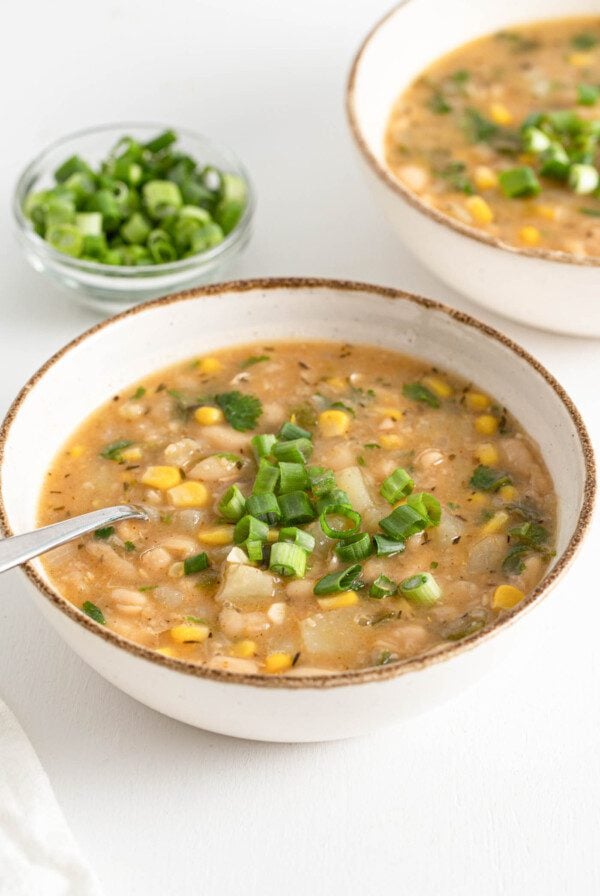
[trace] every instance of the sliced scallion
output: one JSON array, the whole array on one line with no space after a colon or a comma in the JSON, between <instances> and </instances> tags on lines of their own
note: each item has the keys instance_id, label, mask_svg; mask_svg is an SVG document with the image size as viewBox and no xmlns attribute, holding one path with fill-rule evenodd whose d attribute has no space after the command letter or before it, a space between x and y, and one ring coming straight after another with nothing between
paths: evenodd
<instances>
[{"instance_id":1,"label":"sliced scallion","mask_svg":"<svg viewBox=\"0 0 600 896\"><path fill-rule=\"evenodd\" d=\"M373 536L373 543L377 556L394 556L405 551L405 544L404 540L400 540L384 536L384 535L377 534Z\"/></svg>"},{"instance_id":2,"label":"sliced scallion","mask_svg":"<svg viewBox=\"0 0 600 896\"><path fill-rule=\"evenodd\" d=\"M336 485L334 473L331 469L325 468L318 466L308 466L307 473L311 490L316 497L322 496L335 489Z\"/></svg>"},{"instance_id":3,"label":"sliced scallion","mask_svg":"<svg viewBox=\"0 0 600 896\"><path fill-rule=\"evenodd\" d=\"M271 434L263 434L254 436L251 440L251 443L257 460L267 457L272 453L272 449L277 441L276 436Z\"/></svg>"},{"instance_id":4,"label":"sliced scallion","mask_svg":"<svg viewBox=\"0 0 600 896\"><path fill-rule=\"evenodd\" d=\"M268 534L269 528L267 524L246 513L236 524L234 530L234 543L239 544L248 540L266 541Z\"/></svg>"},{"instance_id":5,"label":"sliced scallion","mask_svg":"<svg viewBox=\"0 0 600 896\"><path fill-rule=\"evenodd\" d=\"M372 584L369 591L370 596L377 599L385 598L396 594L398 590L398 584L394 581L381 573Z\"/></svg>"},{"instance_id":6,"label":"sliced scallion","mask_svg":"<svg viewBox=\"0 0 600 896\"><path fill-rule=\"evenodd\" d=\"M279 541L292 543L297 545L309 553L313 551L315 546L315 538L309 533L297 527L285 527L279 530Z\"/></svg>"},{"instance_id":7,"label":"sliced scallion","mask_svg":"<svg viewBox=\"0 0 600 896\"><path fill-rule=\"evenodd\" d=\"M422 606L429 606L435 604L441 597L441 590L438 584L434 578L430 573L418 573L403 580L400 584L400 590L406 598Z\"/></svg>"},{"instance_id":8,"label":"sliced scallion","mask_svg":"<svg viewBox=\"0 0 600 896\"><path fill-rule=\"evenodd\" d=\"M311 432L295 424L288 421L282 425L278 434L278 438L285 441L295 440L299 438L304 438L311 439L312 437Z\"/></svg>"},{"instance_id":9,"label":"sliced scallion","mask_svg":"<svg viewBox=\"0 0 600 896\"><path fill-rule=\"evenodd\" d=\"M361 522L361 515L356 511L344 504L327 505L321 512L319 518L320 524L323 531L329 538L340 539L346 539L358 533ZM339 518L350 523L350 525L345 527L336 527L329 524L329 517L334 517Z\"/></svg>"},{"instance_id":10,"label":"sliced scallion","mask_svg":"<svg viewBox=\"0 0 600 896\"><path fill-rule=\"evenodd\" d=\"M193 556L185 558L183 562L183 570L185 575L189 575L203 571L209 566L209 560L207 554L203 552Z\"/></svg>"},{"instance_id":11,"label":"sliced scallion","mask_svg":"<svg viewBox=\"0 0 600 896\"><path fill-rule=\"evenodd\" d=\"M315 583L314 589L314 594L318 596L342 592L352 590L357 587L362 587L362 583L360 579L362 568L359 563L346 568L324 576Z\"/></svg>"},{"instance_id":12,"label":"sliced scallion","mask_svg":"<svg viewBox=\"0 0 600 896\"><path fill-rule=\"evenodd\" d=\"M394 504L402 498L407 496L412 490L414 486L414 482L408 473L402 468L398 468L381 484L380 493L390 504Z\"/></svg>"},{"instance_id":13,"label":"sliced scallion","mask_svg":"<svg viewBox=\"0 0 600 896\"><path fill-rule=\"evenodd\" d=\"M403 541L426 528L427 524L421 513L411 507L407 503L394 509L390 515L382 519L379 524L385 534L397 542Z\"/></svg>"},{"instance_id":14,"label":"sliced scallion","mask_svg":"<svg viewBox=\"0 0 600 896\"><path fill-rule=\"evenodd\" d=\"M522 166L503 171L498 175L498 180L503 193L509 198L519 198L537 195L541 189L538 179L533 169L528 166Z\"/></svg>"},{"instance_id":15,"label":"sliced scallion","mask_svg":"<svg viewBox=\"0 0 600 896\"><path fill-rule=\"evenodd\" d=\"M251 563L261 563L264 558L264 552L265 544L263 541L255 539L248 539L241 545L245 551Z\"/></svg>"},{"instance_id":16,"label":"sliced scallion","mask_svg":"<svg viewBox=\"0 0 600 896\"><path fill-rule=\"evenodd\" d=\"M305 492L301 491L295 491L280 496L278 500L282 516L282 520L285 526L291 526L300 525L312 521L315 517L315 512L309 499Z\"/></svg>"},{"instance_id":17,"label":"sliced scallion","mask_svg":"<svg viewBox=\"0 0 600 896\"><path fill-rule=\"evenodd\" d=\"M316 505L317 514L319 514L327 507L331 505L343 505L347 507L351 507L351 502L346 492L338 488L336 488L331 491L327 492L318 498Z\"/></svg>"},{"instance_id":18,"label":"sliced scallion","mask_svg":"<svg viewBox=\"0 0 600 896\"><path fill-rule=\"evenodd\" d=\"M282 495L294 491L301 491L307 489L309 482L307 472L304 464L282 461L279 464L280 479L279 484L279 490Z\"/></svg>"},{"instance_id":19,"label":"sliced scallion","mask_svg":"<svg viewBox=\"0 0 600 896\"><path fill-rule=\"evenodd\" d=\"M284 461L298 463L306 463L309 459L313 450L313 446L311 441L303 436L292 440L277 442L273 445L272 452L273 456L279 461Z\"/></svg>"},{"instance_id":20,"label":"sliced scallion","mask_svg":"<svg viewBox=\"0 0 600 896\"><path fill-rule=\"evenodd\" d=\"M336 545L335 550L336 555L343 561L349 562L362 560L367 558L372 552L372 544L370 535L367 533L358 533Z\"/></svg>"},{"instance_id":21,"label":"sliced scallion","mask_svg":"<svg viewBox=\"0 0 600 896\"><path fill-rule=\"evenodd\" d=\"M597 188L600 182L600 176L597 169L592 164L572 164L569 171L568 180L569 185L574 192L579 195L586 195L594 192Z\"/></svg>"},{"instance_id":22,"label":"sliced scallion","mask_svg":"<svg viewBox=\"0 0 600 896\"><path fill-rule=\"evenodd\" d=\"M441 506L439 501L431 494L427 492L422 492L413 494L407 497L406 504L420 514L425 521L426 527L435 527L439 525L441 518Z\"/></svg>"},{"instance_id":23,"label":"sliced scallion","mask_svg":"<svg viewBox=\"0 0 600 896\"><path fill-rule=\"evenodd\" d=\"M281 518L282 512L279 506L278 499L270 492L254 494L246 499L246 510L249 515L269 525L274 525Z\"/></svg>"},{"instance_id":24,"label":"sliced scallion","mask_svg":"<svg viewBox=\"0 0 600 896\"><path fill-rule=\"evenodd\" d=\"M274 492L280 477L280 471L278 467L268 462L265 458L261 458L253 487L253 494L257 495L270 493Z\"/></svg>"},{"instance_id":25,"label":"sliced scallion","mask_svg":"<svg viewBox=\"0 0 600 896\"><path fill-rule=\"evenodd\" d=\"M223 494L218 504L218 511L223 518L236 523L244 514L246 499L237 485L232 485Z\"/></svg>"},{"instance_id":26,"label":"sliced scallion","mask_svg":"<svg viewBox=\"0 0 600 896\"><path fill-rule=\"evenodd\" d=\"M280 575L287 576L294 576L301 578L306 574L307 554L305 550L297 545L289 542L283 542L279 541L271 545L269 568L274 572Z\"/></svg>"}]
</instances>

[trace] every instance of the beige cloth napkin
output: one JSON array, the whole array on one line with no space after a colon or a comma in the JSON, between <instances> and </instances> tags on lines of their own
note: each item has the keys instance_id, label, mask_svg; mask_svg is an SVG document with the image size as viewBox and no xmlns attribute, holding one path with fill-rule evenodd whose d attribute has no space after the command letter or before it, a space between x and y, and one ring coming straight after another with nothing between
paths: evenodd
<instances>
[{"instance_id":1,"label":"beige cloth napkin","mask_svg":"<svg viewBox=\"0 0 600 896\"><path fill-rule=\"evenodd\" d=\"M27 736L8 707L0 699L0 896L101 896L99 884L83 859L52 791L50 783Z\"/></svg>"}]
</instances>

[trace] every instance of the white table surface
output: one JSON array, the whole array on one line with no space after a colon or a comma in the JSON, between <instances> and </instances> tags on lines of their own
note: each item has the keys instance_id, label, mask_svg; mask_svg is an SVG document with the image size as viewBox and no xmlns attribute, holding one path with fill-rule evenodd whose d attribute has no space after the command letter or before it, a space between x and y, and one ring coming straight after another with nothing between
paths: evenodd
<instances>
[{"instance_id":1,"label":"white table surface","mask_svg":"<svg viewBox=\"0 0 600 896\"><path fill-rule=\"evenodd\" d=\"M237 741L205 733L164 718L114 689L68 650L31 607L19 572L0 581L0 691L28 732L78 840L110 896L325 894L593 894L600 892L600 599L592 534L568 577L536 612L537 625L526 627L513 658L452 703L407 725L357 740L323 745L283 746ZM254 241L234 275L316 275L358 279L402 287L445 300L504 329L547 364L576 400L596 440L600 435L599 343L549 335L493 317L444 287L404 251L372 205L354 158L342 110L343 87L351 55L370 24L386 9L389 0L303 0L244 0L109 0L95 4L58 0L53 3L11 3L0 66L2 98L0 341L0 410L4 410L26 378L58 347L97 319L27 267L12 240L8 205L12 186L23 162L47 142L82 126L122 119L161 119L209 133L236 148L254 176L260 199Z\"/></svg>"}]
</instances>

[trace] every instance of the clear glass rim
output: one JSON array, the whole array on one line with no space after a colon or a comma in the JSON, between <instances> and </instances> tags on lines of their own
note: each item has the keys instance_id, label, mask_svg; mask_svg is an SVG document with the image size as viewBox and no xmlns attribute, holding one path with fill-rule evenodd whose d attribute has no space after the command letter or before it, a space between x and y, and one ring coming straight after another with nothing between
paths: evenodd
<instances>
[{"instance_id":1,"label":"clear glass rim","mask_svg":"<svg viewBox=\"0 0 600 896\"><path fill-rule=\"evenodd\" d=\"M37 253L45 256L57 264L71 269L112 279L120 276L132 278L139 276L147 280L157 277L208 267L242 242L246 236L255 207L255 194L252 182L244 165L232 151L200 133L187 128L161 122L137 121L125 121L92 126L67 134L47 145L29 162L18 177L13 193L12 211L18 230ZM26 193L27 186L36 170L50 153L75 140L118 129L126 130L141 129L173 129L176 133L203 144L210 150L225 157L235 172L242 176L247 186L248 199L240 221L221 243L203 252L173 262L151 265L110 265L74 258L58 251L35 232L23 214L22 203Z\"/></svg>"}]
</instances>

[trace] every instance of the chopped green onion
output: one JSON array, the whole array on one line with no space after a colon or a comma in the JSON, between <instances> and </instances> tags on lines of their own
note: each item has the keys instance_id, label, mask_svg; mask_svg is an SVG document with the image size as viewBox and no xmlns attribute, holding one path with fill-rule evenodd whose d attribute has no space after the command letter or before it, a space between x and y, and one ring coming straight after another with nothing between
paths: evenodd
<instances>
[{"instance_id":1,"label":"chopped green onion","mask_svg":"<svg viewBox=\"0 0 600 896\"><path fill-rule=\"evenodd\" d=\"M88 164L79 157L74 155L65 161L54 173L55 180L59 183L62 183L68 180L72 175L82 173L80 174L94 175Z\"/></svg>"},{"instance_id":2,"label":"chopped green onion","mask_svg":"<svg viewBox=\"0 0 600 896\"><path fill-rule=\"evenodd\" d=\"M183 200L178 186L174 182L163 180L151 180L144 184L142 191L143 201L150 217L155 220L160 220L176 213L183 206Z\"/></svg>"},{"instance_id":3,"label":"chopped green onion","mask_svg":"<svg viewBox=\"0 0 600 896\"><path fill-rule=\"evenodd\" d=\"M499 175L498 180L503 193L509 198L519 198L537 195L541 189L538 179L533 169L528 166L524 166L502 171Z\"/></svg>"},{"instance_id":4,"label":"chopped green onion","mask_svg":"<svg viewBox=\"0 0 600 896\"><path fill-rule=\"evenodd\" d=\"M124 449L133 445L133 441L126 439L120 439L110 443L103 448L100 453L100 456L106 459L121 463L121 453Z\"/></svg>"},{"instance_id":5,"label":"chopped green onion","mask_svg":"<svg viewBox=\"0 0 600 896\"><path fill-rule=\"evenodd\" d=\"M438 398L431 390L421 383L416 382L404 384L402 391L404 396L416 401L426 404L433 408L440 408L440 402Z\"/></svg>"},{"instance_id":6,"label":"chopped green onion","mask_svg":"<svg viewBox=\"0 0 600 896\"><path fill-rule=\"evenodd\" d=\"M300 525L312 521L315 517L315 512L309 499L305 492L301 491L295 491L280 496L278 500L283 522L287 526Z\"/></svg>"},{"instance_id":7,"label":"chopped green onion","mask_svg":"<svg viewBox=\"0 0 600 896\"><path fill-rule=\"evenodd\" d=\"M314 590L314 594L319 596L347 591L362 586L360 575L362 571L360 564L355 564L343 570L339 570L324 576L315 583Z\"/></svg>"},{"instance_id":8,"label":"chopped green onion","mask_svg":"<svg viewBox=\"0 0 600 896\"><path fill-rule=\"evenodd\" d=\"M141 244L146 242L151 231L151 227L145 217L139 212L134 212L120 228L120 233L124 241L130 244Z\"/></svg>"},{"instance_id":9,"label":"chopped green onion","mask_svg":"<svg viewBox=\"0 0 600 896\"><path fill-rule=\"evenodd\" d=\"M398 584L386 576L381 573L372 584L369 591L370 596L377 599L380 599L392 596L398 592Z\"/></svg>"},{"instance_id":10,"label":"chopped green onion","mask_svg":"<svg viewBox=\"0 0 600 896\"><path fill-rule=\"evenodd\" d=\"M183 566L184 574L187 575L195 574L204 570L209 567L209 561L207 553L203 552L193 556L185 558L183 562Z\"/></svg>"},{"instance_id":11,"label":"chopped green onion","mask_svg":"<svg viewBox=\"0 0 600 896\"><path fill-rule=\"evenodd\" d=\"M255 435L251 440L251 442L256 459L259 460L262 458L268 457L272 452L273 447L277 441L276 436L271 434Z\"/></svg>"},{"instance_id":12,"label":"chopped green onion","mask_svg":"<svg viewBox=\"0 0 600 896\"><path fill-rule=\"evenodd\" d=\"M279 488L280 493L283 494L295 491L301 491L307 489L309 480L306 469L304 465L300 463L294 463L282 461L279 464L280 477Z\"/></svg>"},{"instance_id":13,"label":"chopped green onion","mask_svg":"<svg viewBox=\"0 0 600 896\"><path fill-rule=\"evenodd\" d=\"M545 132L534 126L530 126L523 129L522 134L523 147L526 152L540 153L549 148L551 144L551 140Z\"/></svg>"},{"instance_id":14,"label":"chopped green onion","mask_svg":"<svg viewBox=\"0 0 600 896\"><path fill-rule=\"evenodd\" d=\"M571 163L568 154L560 142L553 142L550 147L541 154L540 159L540 174L544 176L562 180L566 179L568 175Z\"/></svg>"},{"instance_id":15,"label":"chopped green onion","mask_svg":"<svg viewBox=\"0 0 600 896\"><path fill-rule=\"evenodd\" d=\"M238 486L234 484L227 489L222 496L217 506L218 511L223 518L236 523L244 514L246 500Z\"/></svg>"},{"instance_id":16,"label":"chopped green onion","mask_svg":"<svg viewBox=\"0 0 600 896\"><path fill-rule=\"evenodd\" d=\"M373 536L373 542L377 556L394 556L405 551L405 544L404 540L399 540L387 537L383 535L377 534Z\"/></svg>"},{"instance_id":17,"label":"chopped green onion","mask_svg":"<svg viewBox=\"0 0 600 896\"><path fill-rule=\"evenodd\" d=\"M301 579L306 573L307 555L305 550L297 545L292 543L279 541L271 545L269 568L277 574L285 576L295 576Z\"/></svg>"},{"instance_id":18,"label":"chopped green onion","mask_svg":"<svg viewBox=\"0 0 600 896\"><path fill-rule=\"evenodd\" d=\"M82 611L88 616L96 622L102 625L106 625L106 621L102 610L90 601L85 601L82 606Z\"/></svg>"},{"instance_id":19,"label":"chopped green onion","mask_svg":"<svg viewBox=\"0 0 600 896\"><path fill-rule=\"evenodd\" d=\"M422 606L430 606L436 603L441 597L441 590L431 573L419 573L403 580L400 584L400 589L403 595L408 599Z\"/></svg>"},{"instance_id":20,"label":"chopped green onion","mask_svg":"<svg viewBox=\"0 0 600 896\"><path fill-rule=\"evenodd\" d=\"M270 525L274 525L282 516L278 501L273 493L266 493L254 494L247 498L246 503L246 512L251 516Z\"/></svg>"},{"instance_id":21,"label":"chopped green onion","mask_svg":"<svg viewBox=\"0 0 600 896\"><path fill-rule=\"evenodd\" d=\"M280 471L278 467L271 464L263 457L259 463L258 469L253 488L253 494L257 495L260 494L272 493L274 492L280 477Z\"/></svg>"},{"instance_id":22,"label":"chopped green onion","mask_svg":"<svg viewBox=\"0 0 600 896\"><path fill-rule=\"evenodd\" d=\"M392 474L383 482L380 489L380 493L390 504L394 504L402 498L407 496L412 490L414 486L414 481L403 468L396 468Z\"/></svg>"},{"instance_id":23,"label":"chopped green onion","mask_svg":"<svg viewBox=\"0 0 600 896\"><path fill-rule=\"evenodd\" d=\"M281 442L277 442L273 445L272 452L273 456L279 461L285 461L299 463L306 463L309 459L313 450L313 446L311 441L304 437Z\"/></svg>"},{"instance_id":24,"label":"chopped green onion","mask_svg":"<svg viewBox=\"0 0 600 896\"><path fill-rule=\"evenodd\" d=\"M166 232L161 229L153 229L147 237L147 243L148 249L155 263L160 264L168 263L176 260L178 256L177 251Z\"/></svg>"},{"instance_id":25,"label":"chopped green onion","mask_svg":"<svg viewBox=\"0 0 600 896\"><path fill-rule=\"evenodd\" d=\"M415 534L425 529L427 524L421 513L406 504L394 509L390 515L382 519L379 524L385 534L396 541L403 541Z\"/></svg>"},{"instance_id":26,"label":"chopped green onion","mask_svg":"<svg viewBox=\"0 0 600 896\"><path fill-rule=\"evenodd\" d=\"M309 533L296 527L286 527L279 530L279 541L286 542L290 542L299 546L309 553L313 551L315 546L315 538Z\"/></svg>"},{"instance_id":27,"label":"chopped green onion","mask_svg":"<svg viewBox=\"0 0 600 896\"><path fill-rule=\"evenodd\" d=\"M371 536L367 533L358 533L336 545L335 551L337 556L343 561L349 562L362 560L367 558L372 552Z\"/></svg>"},{"instance_id":28,"label":"chopped green onion","mask_svg":"<svg viewBox=\"0 0 600 896\"><path fill-rule=\"evenodd\" d=\"M592 164L572 164L569 171L568 181L569 185L574 192L579 195L586 195L595 191L600 183L600 176L597 169Z\"/></svg>"},{"instance_id":29,"label":"chopped green onion","mask_svg":"<svg viewBox=\"0 0 600 896\"><path fill-rule=\"evenodd\" d=\"M316 504L316 510L319 515L326 507L333 505L342 505L351 508L351 502L346 492L338 488L335 488L319 497Z\"/></svg>"},{"instance_id":30,"label":"chopped green onion","mask_svg":"<svg viewBox=\"0 0 600 896\"><path fill-rule=\"evenodd\" d=\"M177 136L173 130L169 129L161 133L145 144L145 148L150 152L154 154L162 151L172 144L176 142Z\"/></svg>"},{"instance_id":31,"label":"chopped green onion","mask_svg":"<svg viewBox=\"0 0 600 896\"><path fill-rule=\"evenodd\" d=\"M84 238L82 234L75 224L63 223L58 224L53 224L48 227L45 237L47 241L53 248L62 253L74 257L79 257L82 253L84 242Z\"/></svg>"},{"instance_id":32,"label":"chopped green onion","mask_svg":"<svg viewBox=\"0 0 600 896\"><path fill-rule=\"evenodd\" d=\"M346 539L358 533L361 522L361 515L345 504L336 504L326 506L321 512L319 518L320 524L323 531L329 538L342 539ZM339 528L330 526L327 518L331 516L340 517L345 520L349 521L351 525L346 528Z\"/></svg>"},{"instance_id":33,"label":"chopped green onion","mask_svg":"<svg viewBox=\"0 0 600 896\"><path fill-rule=\"evenodd\" d=\"M318 466L310 466L306 468L310 486L310 489L316 497L320 497L332 491L336 488L335 476L332 470Z\"/></svg>"},{"instance_id":34,"label":"chopped green onion","mask_svg":"<svg viewBox=\"0 0 600 896\"><path fill-rule=\"evenodd\" d=\"M257 540L262 542L267 540L269 528L267 524L247 514L240 519L236 524L234 530L234 542L237 544L247 541Z\"/></svg>"},{"instance_id":35,"label":"chopped green onion","mask_svg":"<svg viewBox=\"0 0 600 896\"><path fill-rule=\"evenodd\" d=\"M600 87L596 85L582 84L577 85L577 104L589 106L595 105L600 97Z\"/></svg>"},{"instance_id":36,"label":"chopped green onion","mask_svg":"<svg viewBox=\"0 0 600 896\"><path fill-rule=\"evenodd\" d=\"M406 504L420 514L424 520L427 527L437 527L441 519L441 504L432 494L425 492L411 494L406 500Z\"/></svg>"},{"instance_id":37,"label":"chopped green onion","mask_svg":"<svg viewBox=\"0 0 600 896\"><path fill-rule=\"evenodd\" d=\"M311 432L291 422L285 422L280 429L278 434L278 438L285 441L289 441L304 438L311 439L312 435Z\"/></svg>"},{"instance_id":38,"label":"chopped green onion","mask_svg":"<svg viewBox=\"0 0 600 896\"><path fill-rule=\"evenodd\" d=\"M479 491L498 491L502 486L511 484L511 478L506 474L485 465L478 465L474 471L469 483L473 488Z\"/></svg>"},{"instance_id":39,"label":"chopped green onion","mask_svg":"<svg viewBox=\"0 0 600 896\"><path fill-rule=\"evenodd\" d=\"M254 539L250 539L241 544L241 546L245 551L249 559L253 563L261 563L264 558L264 553L265 543L262 541Z\"/></svg>"},{"instance_id":40,"label":"chopped green onion","mask_svg":"<svg viewBox=\"0 0 600 896\"><path fill-rule=\"evenodd\" d=\"M102 215L98 212L82 212L75 215L75 224L77 228L84 237L92 236L97 237L102 234Z\"/></svg>"}]
</instances>

